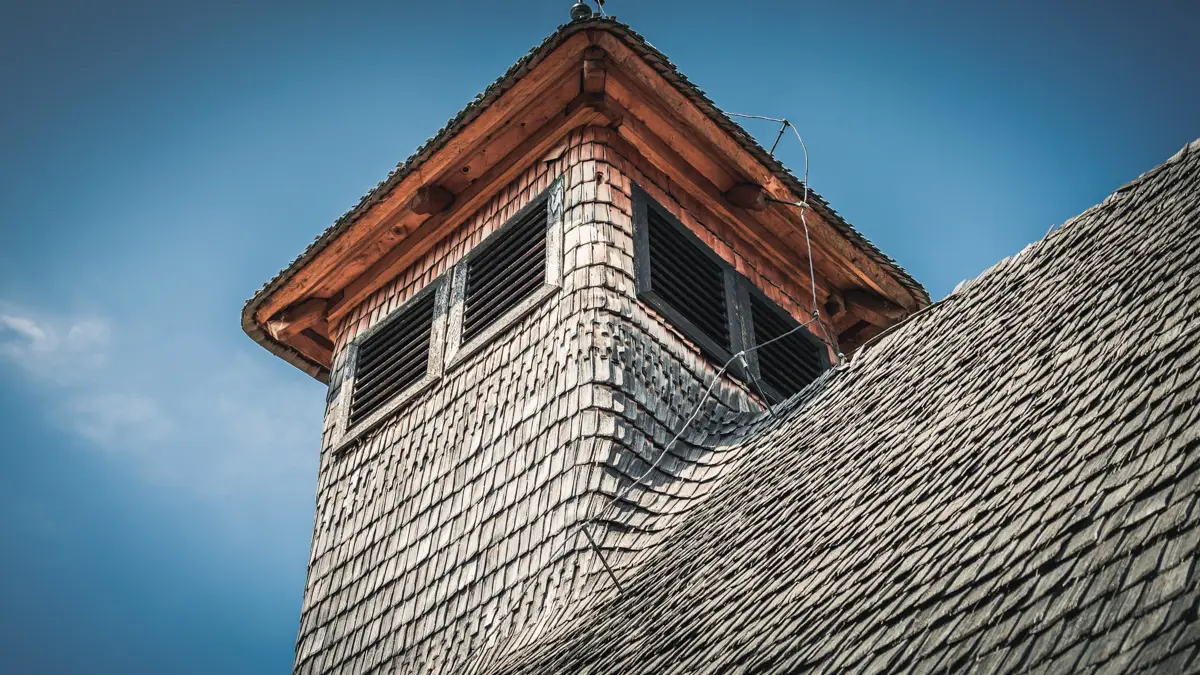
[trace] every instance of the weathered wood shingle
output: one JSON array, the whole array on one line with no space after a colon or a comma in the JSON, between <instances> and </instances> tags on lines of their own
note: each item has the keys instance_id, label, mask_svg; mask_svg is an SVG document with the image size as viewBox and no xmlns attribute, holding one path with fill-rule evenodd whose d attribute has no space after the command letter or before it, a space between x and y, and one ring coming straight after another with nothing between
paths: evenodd
<instances>
[{"instance_id":1,"label":"weathered wood shingle","mask_svg":"<svg viewBox=\"0 0 1200 675\"><path fill-rule=\"evenodd\" d=\"M729 436L706 443L725 464L710 474L712 485L676 515L659 522L661 534L620 563L621 593L611 590L534 641L490 661L485 671L498 673L823 672L1200 672L1200 517L1200 140L1164 164L867 347L848 367L828 374L772 417L730 413ZM621 396L637 399L635 428L655 428L643 414L657 407L641 383L625 383ZM650 373L651 349L642 341L627 358L627 373Z\"/></svg>"},{"instance_id":2,"label":"weathered wood shingle","mask_svg":"<svg viewBox=\"0 0 1200 675\"><path fill-rule=\"evenodd\" d=\"M349 316L340 334L331 382L312 551L297 650L296 673L437 672L467 666L482 667L539 636L608 592L603 569L576 528L604 511L607 503L653 464L716 370L636 300L631 256L630 175L649 182L607 144L610 130L590 128L572 133L567 152L555 162L537 164L448 239ZM489 345L447 369L444 375L356 445L337 452L345 346L442 274L559 176L566 178L562 289ZM755 408L742 389L726 383L697 428L684 436L638 490L606 517L614 527L596 531L605 556L619 568L658 537L664 523L678 515L724 462L724 453L707 444L710 420Z\"/></svg>"}]
</instances>

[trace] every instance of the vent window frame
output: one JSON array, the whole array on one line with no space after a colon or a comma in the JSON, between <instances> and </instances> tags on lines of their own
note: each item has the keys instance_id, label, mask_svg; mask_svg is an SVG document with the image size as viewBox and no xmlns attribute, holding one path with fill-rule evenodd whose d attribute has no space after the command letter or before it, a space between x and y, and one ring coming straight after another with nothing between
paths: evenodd
<instances>
[{"instance_id":1,"label":"vent window frame","mask_svg":"<svg viewBox=\"0 0 1200 675\"><path fill-rule=\"evenodd\" d=\"M338 394L340 439L335 443L336 452L340 452L385 421L440 379L444 373L444 360L443 356L450 298L449 275L442 275L416 293L393 311L357 336L347 346L345 360L342 370L345 374L340 383ZM401 390L390 395L365 417L352 423L351 409L358 376L359 353L373 338L382 334L397 321L403 320L409 311L428 299L433 298L432 317L428 340L426 370L424 375Z\"/></svg>"},{"instance_id":2,"label":"vent window frame","mask_svg":"<svg viewBox=\"0 0 1200 675\"><path fill-rule=\"evenodd\" d=\"M816 354L818 366L816 376L800 389L790 394L783 393L763 377L759 355L765 350L757 348L747 354L748 364L754 377L756 390L772 404L776 404L786 400L806 387L832 367L829 351L824 342L805 327L794 334L797 338L806 341ZM772 313L784 323L789 331L801 324L792 315L773 301L760 289L747 279L743 285L745 297L743 320L749 343L757 346L757 339L755 327L755 312L751 298L759 301L765 310Z\"/></svg>"},{"instance_id":3,"label":"vent window frame","mask_svg":"<svg viewBox=\"0 0 1200 675\"><path fill-rule=\"evenodd\" d=\"M544 190L464 256L453 268L447 334L446 368L453 367L474 355L482 348L510 330L514 325L556 293L562 287L564 222L564 179L560 175ZM498 247L503 245L529 214L544 207L546 212L544 277L541 283L521 300L490 320L488 325L464 341L464 326L469 277L472 266Z\"/></svg>"},{"instance_id":4,"label":"vent window frame","mask_svg":"<svg viewBox=\"0 0 1200 675\"><path fill-rule=\"evenodd\" d=\"M761 302L790 328L800 325L799 321L771 299L669 211L637 184L631 184L633 217L635 286L638 300L651 308L698 349L703 357L717 368L729 363L726 372L741 380L767 404L774 404L790 398L763 380L754 331L752 297ZM725 314L730 342L728 348L720 344L686 317L653 283L650 239L651 213L660 221L683 235L687 241L720 267L724 284ZM798 332L816 350L820 365L818 376L831 367L828 349L820 339L806 328ZM730 363L734 354L746 351L745 358Z\"/></svg>"},{"instance_id":5,"label":"vent window frame","mask_svg":"<svg viewBox=\"0 0 1200 675\"><path fill-rule=\"evenodd\" d=\"M697 347L705 357L722 365L730 361L733 355L744 349L747 336L739 316L742 304L739 274L689 228L636 184L632 184L635 283L638 299L651 307ZM715 263L721 273L725 308L725 321L730 344L722 345L684 315L669 298L653 287L650 237L650 216L652 211L659 220L679 234L700 253ZM730 370L740 377L745 375L740 363L730 364Z\"/></svg>"}]
</instances>

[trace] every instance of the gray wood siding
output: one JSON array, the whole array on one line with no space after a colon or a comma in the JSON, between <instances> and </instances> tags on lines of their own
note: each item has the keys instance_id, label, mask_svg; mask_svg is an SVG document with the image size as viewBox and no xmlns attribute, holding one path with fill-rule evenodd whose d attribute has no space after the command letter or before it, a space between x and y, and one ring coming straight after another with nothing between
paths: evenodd
<instances>
[{"instance_id":1,"label":"gray wood siding","mask_svg":"<svg viewBox=\"0 0 1200 675\"><path fill-rule=\"evenodd\" d=\"M650 467L693 410L717 370L637 299L633 273L630 180L650 188L667 208L680 209L664 192L664 177L644 174L606 142L608 130L586 129L571 134L566 152L554 162L538 162L449 237L348 317L339 336L330 388L311 557L297 647L296 673L440 672L469 664L478 670L611 593L611 580L577 525L602 512L610 500ZM563 287L493 343L450 368L435 383L356 445L335 454L344 345L442 274L560 175L565 179ZM629 497L631 503L605 514L616 526L592 530L609 564L620 571L655 544L724 469L734 454L721 443L757 408L738 384L723 382L698 420Z\"/></svg>"}]
</instances>

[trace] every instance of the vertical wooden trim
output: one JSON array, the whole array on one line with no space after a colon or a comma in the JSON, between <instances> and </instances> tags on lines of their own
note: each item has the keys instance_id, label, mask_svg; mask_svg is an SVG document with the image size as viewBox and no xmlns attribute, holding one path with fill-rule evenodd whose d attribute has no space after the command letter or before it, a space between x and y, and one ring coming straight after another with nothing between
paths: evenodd
<instances>
[{"instance_id":1,"label":"vertical wooden trim","mask_svg":"<svg viewBox=\"0 0 1200 675\"><path fill-rule=\"evenodd\" d=\"M560 175L547 190L547 217L548 221L546 246L545 283L557 287L561 287L563 280L564 259L565 207L564 178Z\"/></svg>"},{"instance_id":2,"label":"vertical wooden trim","mask_svg":"<svg viewBox=\"0 0 1200 675\"><path fill-rule=\"evenodd\" d=\"M346 348L345 374L342 380L337 400L336 422L331 446L335 453L339 453L354 444L363 436L394 415L398 409L410 402L431 385L440 379L445 369L443 355L445 346L450 285L448 275L443 274L391 312L387 317L356 337ZM435 294L433 321L429 338L427 369L426 374L422 379L395 395L367 417L350 427L350 411L357 372L358 353L362 344L409 308L426 297L430 292Z\"/></svg>"},{"instance_id":3,"label":"vertical wooden trim","mask_svg":"<svg viewBox=\"0 0 1200 675\"><path fill-rule=\"evenodd\" d=\"M480 350L561 288L564 263L564 176L559 176L550 186L511 217L499 228L463 256L453 269L446 347L442 360L446 368L455 366ZM491 325L464 343L463 332L468 278L471 262L490 248L495 242L502 241L511 228L532 210L544 203L546 207L545 275L543 284L522 301L492 321Z\"/></svg>"},{"instance_id":4,"label":"vertical wooden trim","mask_svg":"<svg viewBox=\"0 0 1200 675\"><path fill-rule=\"evenodd\" d=\"M635 284L639 295L652 292L649 249L648 204L651 198L642 188L635 183L631 183L632 201L632 213L634 249Z\"/></svg>"},{"instance_id":5,"label":"vertical wooden trim","mask_svg":"<svg viewBox=\"0 0 1200 675\"><path fill-rule=\"evenodd\" d=\"M753 329L747 287L751 282L731 267L725 269L725 284L731 341L731 350L734 354L749 348L753 343ZM753 358L754 352L747 354L743 364L741 359L731 367L740 378L744 379L752 375L757 377L756 362Z\"/></svg>"}]
</instances>

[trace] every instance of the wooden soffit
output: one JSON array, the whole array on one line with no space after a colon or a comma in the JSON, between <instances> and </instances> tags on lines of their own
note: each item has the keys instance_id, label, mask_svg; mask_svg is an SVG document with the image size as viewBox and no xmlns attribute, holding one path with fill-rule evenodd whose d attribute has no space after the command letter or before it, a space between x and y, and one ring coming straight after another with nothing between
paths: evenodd
<instances>
[{"instance_id":1,"label":"wooden soffit","mask_svg":"<svg viewBox=\"0 0 1200 675\"><path fill-rule=\"evenodd\" d=\"M553 48L521 66L508 87L408 173L349 214L350 222L313 255L306 255L246 305L242 327L267 348L321 379L331 364L331 334L346 314L480 208L489 198L574 129L594 124L609 127L686 193L670 196L698 203L716 231L731 227L794 278L808 281L806 246L811 242L820 291L818 301L844 314L843 325L869 317L850 316L846 309L858 307L864 294L895 310L890 316L907 315L927 302L814 209L808 209L803 223L798 208L778 203L802 200L766 165L627 43L628 38L610 22L596 22L594 27L575 30ZM841 289L849 289L858 303L846 302Z\"/></svg>"}]
</instances>

